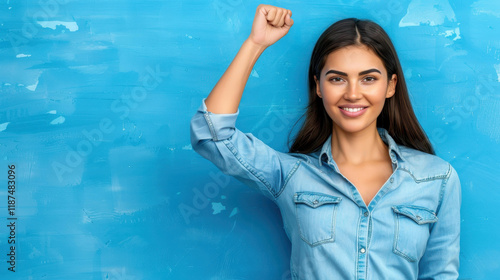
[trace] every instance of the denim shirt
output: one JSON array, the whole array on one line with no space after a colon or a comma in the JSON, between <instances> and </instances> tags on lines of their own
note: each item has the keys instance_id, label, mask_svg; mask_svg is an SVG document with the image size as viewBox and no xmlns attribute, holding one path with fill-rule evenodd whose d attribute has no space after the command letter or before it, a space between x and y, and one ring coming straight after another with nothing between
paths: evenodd
<instances>
[{"instance_id":1,"label":"denim shirt","mask_svg":"<svg viewBox=\"0 0 500 280\"><path fill-rule=\"evenodd\" d=\"M225 173L256 189L277 204L281 213L285 231L291 242L291 279L457 279L459 266L461 189L458 175L450 164L435 156L396 144L385 129L379 129L379 134L388 147L393 169L392 174L367 206L353 184L341 174L331 155L331 136L319 151L308 155L283 153L272 149L251 134L246 134L236 129L235 124L238 114L215 114L208 112L204 102L191 120L191 140L193 149L212 162Z\"/></svg>"}]
</instances>

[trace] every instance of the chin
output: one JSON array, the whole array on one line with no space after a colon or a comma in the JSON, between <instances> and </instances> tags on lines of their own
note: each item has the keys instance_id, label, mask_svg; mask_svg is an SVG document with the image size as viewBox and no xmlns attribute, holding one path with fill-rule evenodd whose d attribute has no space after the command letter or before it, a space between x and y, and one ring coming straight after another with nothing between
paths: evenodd
<instances>
[{"instance_id":1,"label":"chin","mask_svg":"<svg viewBox=\"0 0 500 280\"><path fill-rule=\"evenodd\" d=\"M353 134L361 132L365 130L366 129L339 129L345 133L349 134Z\"/></svg>"},{"instance_id":2,"label":"chin","mask_svg":"<svg viewBox=\"0 0 500 280\"><path fill-rule=\"evenodd\" d=\"M350 122L352 123L339 123L341 124L335 123L334 126L334 131L343 131L343 132L352 134L372 129L372 126L376 131L376 125L372 124L360 123L354 123Z\"/></svg>"}]
</instances>

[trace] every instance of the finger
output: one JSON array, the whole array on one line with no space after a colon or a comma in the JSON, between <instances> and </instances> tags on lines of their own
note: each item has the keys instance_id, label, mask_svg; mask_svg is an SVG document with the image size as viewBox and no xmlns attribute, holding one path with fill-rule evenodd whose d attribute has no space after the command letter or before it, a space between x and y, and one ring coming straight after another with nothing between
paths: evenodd
<instances>
[{"instance_id":1,"label":"finger","mask_svg":"<svg viewBox=\"0 0 500 280\"><path fill-rule=\"evenodd\" d=\"M277 9L275 18L274 19L271 23L271 24L276 27L280 27L282 26L278 25L282 17L283 13L283 9Z\"/></svg>"},{"instance_id":2,"label":"finger","mask_svg":"<svg viewBox=\"0 0 500 280\"><path fill-rule=\"evenodd\" d=\"M292 26L294 22L293 19L291 19L292 12L290 10L289 13L286 15L285 20L285 25L286 27L290 27Z\"/></svg>"},{"instance_id":3,"label":"finger","mask_svg":"<svg viewBox=\"0 0 500 280\"><path fill-rule=\"evenodd\" d=\"M267 16L268 12L265 6L261 4L261 5L258 6L257 10L257 14L262 15L267 19Z\"/></svg>"},{"instance_id":4,"label":"finger","mask_svg":"<svg viewBox=\"0 0 500 280\"><path fill-rule=\"evenodd\" d=\"M269 22L275 21L274 20L276 16L277 10L278 9L272 8L268 9L266 9L267 14L266 15L266 20Z\"/></svg>"},{"instance_id":5,"label":"finger","mask_svg":"<svg viewBox=\"0 0 500 280\"><path fill-rule=\"evenodd\" d=\"M287 10L283 10L283 12L278 23L277 22L277 27L283 27L285 22L285 19L288 14L288 11Z\"/></svg>"}]
</instances>

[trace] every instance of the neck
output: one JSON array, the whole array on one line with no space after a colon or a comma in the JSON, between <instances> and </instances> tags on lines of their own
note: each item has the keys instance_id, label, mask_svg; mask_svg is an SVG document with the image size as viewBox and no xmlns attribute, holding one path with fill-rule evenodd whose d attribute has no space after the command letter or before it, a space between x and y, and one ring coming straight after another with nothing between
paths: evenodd
<instances>
[{"instance_id":1,"label":"neck","mask_svg":"<svg viewBox=\"0 0 500 280\"><path fill-rule=\"evenodd\" d=\"M358 132L352 133L347 132L334 126L332 136L332 156L337 164L348 164L359 165L367 162L385 160L389 157L388 153L388 149L378 133L376 126L372 126Z\"/></svg>"}]
</instances>

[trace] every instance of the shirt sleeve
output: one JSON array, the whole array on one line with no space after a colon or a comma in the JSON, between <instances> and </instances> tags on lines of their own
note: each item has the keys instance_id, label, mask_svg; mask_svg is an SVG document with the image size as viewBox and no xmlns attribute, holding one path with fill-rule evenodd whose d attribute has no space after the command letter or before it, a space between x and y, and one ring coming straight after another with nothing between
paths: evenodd
<instances>
[{"instance_id":1,"label":"shirt sleeve","mask_svg":"<svg viewBox=\"0 0 500 280\"><path fill-rule=\"evenodd\" d=\"M216 114L208 112L204 100L191 121L191 143L194 150L202 156L216 165L223 173L233 176L247 185L257 190L274 201L280 194L284 180L283 171L283 158L286 154L278 152L268 146L251 134L246 134L235 128L235 124L239 111L233 114Z\"/></svg>"},{"instance_id":2,"label":"shirt sleeve","mask_svg":"<svg viewBox=\"0 0 500 280\"><path fill-rule=\"evenodd\" d=\"M430 235L424 256L421 259L419 265L419 279L458 279L460 244L460 218L461 196L461 188L459 178L455 170L450 165L450 170L448 178L444 180L440 194L441 196L441 203L437 211L438 220L431 229Z\"/></svg>"}]
</instances>

